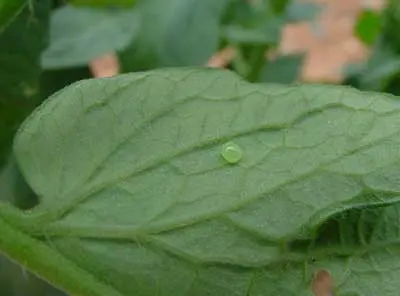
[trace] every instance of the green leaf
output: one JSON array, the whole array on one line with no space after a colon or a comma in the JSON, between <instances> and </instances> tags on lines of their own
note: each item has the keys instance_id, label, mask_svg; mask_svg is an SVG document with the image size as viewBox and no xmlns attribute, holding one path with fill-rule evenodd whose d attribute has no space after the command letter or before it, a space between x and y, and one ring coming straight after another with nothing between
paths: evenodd
<instances>
[{"instance_id":1,"label":"green leaf","mask_svg":"<svg viewBox=\"0 0 400 296\"><path fill-rule=\"evenodd\" d=\"M93 59L107 53L126 48L133 40L139 28L139 22L137 14L134 9L122 9L112 10L88 8L77 8L70 6L64 6L54 11L51 18L50 45L43 54L42 59L42 64L44 68L49 69L78 66L83 66Z\"/></svg>"},{"instance_id":2,"label":"green leaf","mask_svg":"<svg viewBox=\"0 0 400 296\"><path fill-rule=\"evenodd\" d=\"M298 22L311 21L315 19L321 12L323 8L323 6L319 4L311 3L304 3L297 0L292 2L288 5L285 13L287 21L290 22Z\"/></svg>"},{"instance_id":3,"label":"green leaf","mask_svg":"<svg viewBox=\"0 0 400 296\"><path fill-rule=\"evenodd\" d=\"M379 12L371 10L364 10L359 16L357 22L355 26L355 33L357 37L367 45L372 45L377 39L380 34L382 28L382 24L381 15Z\"/></svg>"},{"instance_id":4,"label":"green leaf","mask_svg":"<svg viewBox=\"0 0 400 296\"><path fill-rule=\"evenodd\" d=\"M398 54L400 54L400 41L398 29L400 25L400 2L396 0L389 0L384 10L382 18L383 18L383 31L382 33L385 44Z\"/></svg>"},{"instance_id":5,"label":"green leaf","mask_svg":"<svg viewBox=\"0 0 400 296\"><path fill-rule=\"evenodd\" d=\"M275 45L279 42L281 31L285 21L283 17L274 15L266 2L256 2L250 5L248 2L238 1L231 1L224 19L224 24L221 31L222 37L226 39L228 43L250 45Z\"/></svg>"},{"instance_id":6,"label":"green leaf","mask_svg":"<svg viewBox=\"0 0 400 296\"><path fill-rule=\"evenodd\" d=\"M351 77L352 76L357 78L358 82L358 87L365 90L384 91L386 87L395 76L398 75L400 67L400 56L388 49L380 45L375 47L369 60L363 63L351 65L346 69L346 74Z\"/></svg>"},{"instance_id":7,"label":"green leaf","mask_svg":"<svg viewBox=\"0 0 400 296\"><path fill-rule=\"evenodd\" d=\"M138 0L69 0L70 3L76 6L82 6L101 7L105 8L114 7L130 7L134 5L137 1Z\"/></svg>"},{"instance_id":8,"label":"green leaf","mask_svg":"<svg viewBox=\"0 0 400 296\"><path fill-rule=\"evenodd\" d=\"M136 7L140 13L142 24L138 39L125 51L121 55L121 61L124 71L128 71L154 68L166 66L189 66L204 65L208 60L217 50L219 45L220 27L220 23L228 3L228 0L204 0L200 1L194 0L147 0L138 3Z\"/></svg>"},{"instance_id":9,"label":"green leaf","mask_svg":"<svg viewBox=\"0 0 400 296\"><path fill-rule=\"evenodd\" d=\"M222 36L226 39L231 43L250 44L256 45L265 44L271 44L275 45L279 42L282 28L284 24L283 19L274 17L268 17L264 22L255 24L255 26L247 27L237 24L233 24L223 27L222 32Z\"/></svg>"},{"instance_id":10,"label":"green leaf","mask_svg":"<svg viewBox=\"0 0 400 296\"><path fill-rule=\"evenodd\" d=\"M293 83L297 81L304 61L304 54L294 54L292 55L280 56L274 60L267 62L264 67L261 74L260 82L269 82L282 83L286 84Z\"/></svg>"},{"instance_id":11,"label":"green leaf","mask_svg":"<svg viewBox=\"0 0 400 296\"><path fill-rule=\"evenodd\" d=\"M19 14L28 3L28 0L0 0L0 32Z\"/></svg>"},{"instance_id":12,"label":"green leaf","mask_svg":"<svg viewBox=\"0 0 400 296\"><path fill-rule=\"evenodd\" d=\"M33 14L28 7L0 34L0 166L3 164L9 151L13 136L20 123L32 110L39 103L39 79L41 72L39 60L41 52L45 47L47 42L47 34L49 7L49 1L45 0L37 2Z\"/></svg>"},{"instance_id":13,"label":"green leaf","mask_svg":"<svg viewBox=\"0 0 400 296\"><path fill-rule=\"evenodd\" d=\"M334 275L338 294L346 295L352 289L362 296L395 296L399 288L398 267L391 267L399 256L396 241L382 232L378 242L333 244L330 248L318 241L320 228L340 213L355 211L361 207L377 208L400 202L400 153L399 147L400 106L395 97L336 86L289 86L250 84L229 71L196 69L165 69L104 79L88 80L73 84L46 101L24 124L16 137L14 148L19 165L28 182L41 199L40 206L22 214L0 204L0 249L73 294L86 295L208 295L212 296L229 295L298 295L311 296L310 281L315 270L326 268ZM235 142L244 154L236 164L228 164L221 156L221 149L226 142Z\"/></svg>"},{"instance_id":14,"label":"green leaf","mask_svg":"<svg viewBox=\"0 0 400 296\"><path fill-rule=\"evenodd\" d=\"M284 14L284 13L289 5L290 5L292 1L290 0L268 0L264 2L267 2L270 8L275 14L280 15Z\"/></svg>"}]
</instances>

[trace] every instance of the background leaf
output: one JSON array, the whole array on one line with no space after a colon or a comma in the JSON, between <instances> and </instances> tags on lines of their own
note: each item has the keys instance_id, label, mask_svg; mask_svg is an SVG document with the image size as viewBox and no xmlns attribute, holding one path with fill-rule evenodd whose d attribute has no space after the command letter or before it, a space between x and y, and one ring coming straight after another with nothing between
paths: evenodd
<instances>
[{"instance_id":1,"label":"background leaf","mask_svg":"<svg viewBox=\"0 0 400 296\"><path fill-rule=\"evenodd\" d=\"M350 79L356 80L354 83L357 87L365 90L384 91L394 78L398 75L400 67L400 55L396 54L389 49L384 47L382 44L379 44L375 46L370 59L362 63L351 65L347 67L346 72L349 81Z\"/></svg>"},{"instance_id":2,"label":"background leaf","mask_svg":"<svg viewBox=\"0 0 400 296\"><path fill-rule=\"evenodd\" d=\"M355 28L355 33L357 37L367 45L372 45L377 39L380 34L381 30L382 22L380 13L375 11L369 10L364 10L358 18Z\"/></svg>"},{"instance_id":3,"label":"background leaf","mask_svg":"<svg viewBox=\"0 0 400 296\"><path fill-rule=\"evenodd\" d=\"M69 0L70 3L76 6L82 6L101 7L105 8L116 7L130 7L134 4L135 4L137 0Z\"/></svg>"},{"instance_id":4,"label":"background leaf","mask_svg":"<svg viewBox=\"0 0 400 296\"><path fill-rule=\"evenodd\" d=\"M219 44L219 36L220 32L219 25L228 2L227 0L205 0L201 1L193 0L173 0L169 1L159 0L150 0L139 2L136 6L141 16L142 24L137 41L129 48L121 54L121 63L125 72L135 70L149 69L166 66L178 66L201 65L205 64L218 48ZM147 20L151 20L151 24L146 24Z\"/></svg>"},{"instance_id":5,"label":"background leaf","mask_svg":"<svg viewBox=\"0 0 400 296\"><path fill-rule=\"evenodd\" d=\"M322 12L323 8L323 6L319 4L311 3L306 3L296 0L291 2L290 2L286 9L285 13L286 19L289 22L298 22L311 21L315 19Z\"/></svg>"},{"instance_id":6,"label":"background leaf","mask_svg":"<svg viewBox=\"0 0 400 296\"><path fill-rule=\"evenodd\" d=\"M0 166L3 164L10 149L10 145L14 134L20 123L34 108L40 102L39 89L39 82L41 71L39 63L39 57L47 42L47 31L49 8L49 1L45 0L37 2L33 13L27 6L24 10L0 35Z\"/></svg>"},{"instance_id":7,"label":"background leaf","mask_svg":"<svg viewBox=\"0 0 400 296\"><path fill-rule=\"evenodd\" d=\"M23 9L28 3L28 0L0 0L0 33Z\"/></svg>"},{"instance_id":8,"label":"background leaf","mask_svg":"<svg viewBox=\"0 0 400 296\"><path fill-rule=\"evenodd\" d=\"M222 31L222 36L232 43L253 44L272 44L276 45L280 39L281 30L284 24L282 18L270 17L261 23L257 23L255 27L243 27L243 26L234 24L224 27Z\"/></svg>"},{"instance_id":9,"label":"background leaf","mask_svg":"<svg viewBox=\"0 0 400 296\"><path fill-rule=\"evenodd\" d=\"M376 208L395 204L400 200L399 135L400 106L394 97L339 87L305 85L289 87L275 85L249 84L228 71L189 69L166 69L155 71L79 82L54 95L26 121L15 142L15 151L24 175L41 200L40 205L17 220L15 216L9 223L13 228L23 227L24 235L30 234L36 242L58 252L94 276L99 284L107 283L123 295L253 295L312 295L310 282L315 271L326 268L336 277L338 293L347 293L354 288L360 296L375 296L377 291L367 289L372 282L385 291L385 296L397 295L397 277L387 277L383 284L380 277L398 271L390 265L398 255L395 241L385 234L366 240L366 244L338 240L327 248L317 234L322 227L341 214L344 222L359 220L345 214L363 208ZM222 144L233 140L244 152L243 159L234 165L226 163L220 155ZM365 271L375 278L358 277ZM4 207L0 207L0 215L5 215Z\"/></svg>"},{"instance_id":10,"label":"background leaf","mask_svg":"<svg viewBox=\"0 0 400 296\"><path fill-rule=\"evenodd\" d=\"M268 4L268 2L255 2L231 1L223 20L224 25L222 28L222 37L226 39L229 44L239 45L275 45L279 42L282 28L284 24L284 18L282 14L276 15Z\"/></svg>"},{"instance_id":11,"label":"background leaf","mask_svg":"<svg viewBox=\"0 0 400 296\"><path fill-rule=\"evenodd\" d=\"M262 71L260 82L272 82L279 83L288 84L296 82L299 77L300 72L302 68L304 60L304 54L296 54L292 55L280 56L273 60L269 61L265 65Z\"/></svg>"},{"instance_id":12,"label":"background leaf","mask_svg":"<svg viewBox=\"0 0 400 296\"><path fill-rule=\"evenodd\" d=\"M122 50L130 44L139 30L139 22L137 12L133 9L126 9L112 10L88 8L78 8L70 6L63 6L53 12L51 20L50 45L43 54L42 59L42 64L44 68L49 69L78 66L83 66L93 59L107 53L117 50Z\"/></svg>"}]
</instances>

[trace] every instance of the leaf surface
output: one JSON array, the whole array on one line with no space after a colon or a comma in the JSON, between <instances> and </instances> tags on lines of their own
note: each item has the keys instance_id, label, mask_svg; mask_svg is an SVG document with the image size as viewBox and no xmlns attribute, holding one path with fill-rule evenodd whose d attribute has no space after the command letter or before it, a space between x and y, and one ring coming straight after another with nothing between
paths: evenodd
<instances>
[{"instance_id":1,"label":"leaf surface","mask_svg":"<svg viewBox=\"0 0 400 296\"><path fill-rule=\"evenodd\" d=\"M207 60L218 50L220 35L220 25L221 19L229 1L225 0L213 1L215 0L205 0L201 1L193 0L172 0L168 1L160 0L148 0L137 3L136 8L140 14L142 25L137 39L131 46L121 53L121 62L124 68L125 72L140 69L149 69L168 66L197 66L206 64ZM147 20L151 20L150 24Z\"/></svg>"},{"instance_id":2,"label":"leaf surface","mask_svg":"<svg viewBox=\"0 0 400 296\"><path fill-rule=\"evenodd\" d=\"M139 28L139 22L137 14L134 9L119 9L113 10L89 8L75 7L67 5L60 8L53 12L51 19L50 44L46 51L42 54L42 64L44 68L49 69L78 66L86 65L90 60L112 51L121 50L128 46L132 41Z\"/></svg>"},{"instance_id":3,"label":"leaf surface","mask_svg":"<svg viewBox=\"0 0 400 296\"><path fill-rule=\"evenodd\" d=\"M324 8L321 4L310 3L299 1L292 1L287 7L285 12L285 16L288 22L300 22L313 21L321 12Z\"/></svg>"},{"instance_id":4,"label":"leaf surface","mask_svg":"<svg viewBox=\"0 0 400 296\"><path fill-rule=\"evenodd\" d=\"M337 240L327 245L319 239L321 226L337 216L364 207L394 207L399 200L400 153L399 149L400 103L392 96L357 91L350 88L312 85L290 86L250 84L228 71L196 69L164 69L109 78L77 82L51 97L25 123L16 137L14 149L20 166L28 182L41 199L41 204L20 219L18 227L29 222L29 227L23 227L25 233L58 252L102 283L125 295L312 295L311 284L313 272L326 268L334 275L337 290L344 295L375 296L368 288L372 282L385 291L379 295L394 296L398 285L397 268L390 264L390 256L398 256L397 242L379 228L375 232L379 240L369 238L366 243ZM243 158L235 165L226 163L220 155L223 144L231 141L243 148ZM346 216L342 219L349 222L349 232L354 219ZM338 233L346 237L343 228ZM386 276L384 286L380 276ZM362 216L359 220L369 222Z\"/></svg>"}]
</instances>

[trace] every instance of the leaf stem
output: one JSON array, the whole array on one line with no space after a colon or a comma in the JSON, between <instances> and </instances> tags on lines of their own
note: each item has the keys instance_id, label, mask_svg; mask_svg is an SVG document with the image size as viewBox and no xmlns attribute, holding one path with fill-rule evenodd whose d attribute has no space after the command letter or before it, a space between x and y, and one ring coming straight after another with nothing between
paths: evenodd
<instances>
[{"instance_id":1,"label":"leaf stem","mask_svg":"<svg viewBox=\"0 0 400 296\"><path fill-rule=\"evenodd\" d=\"M246 78L247 78L247 80L251 82L258 82L261 74L261 71L265 63L266 59L265 55L267 50L269 46L267 45L258 45L253 47L250 58L249 63L250 69L249 73Z\"/></svg>"},{"instance_id":2,"label":"leaf stem","mask_svg":"<svg viewBox=\"0 0 400 296\"><path fill-rule=\"evenodd\" d=\"M0 210L0 251L10 259L22 265L34 273L43 278L55 286L67 292L71 295L82 296L122 296L119 292L96 279L93 275L82 269L40 240L31 237L6 221Z\"/></svg>"}]
</instances>

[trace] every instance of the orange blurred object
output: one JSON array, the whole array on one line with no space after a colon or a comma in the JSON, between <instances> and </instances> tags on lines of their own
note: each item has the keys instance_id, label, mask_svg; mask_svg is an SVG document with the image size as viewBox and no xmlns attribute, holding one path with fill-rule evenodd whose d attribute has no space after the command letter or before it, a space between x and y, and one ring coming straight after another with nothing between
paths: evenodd
<instances>
[{"instance_id":1,"label":"orange blurred object","mask_svg":"<svg viewBox=\"0 0 400 296\"><path fill-rule=\"evenodd\" d=\"M111 77L117 75L120 71L120 64L117 56L116 53L109 53L102 56L92 60L89 64L89 67L91 71L93 76L98 78L103 77Z\"/></svg>"}]
</instances>

